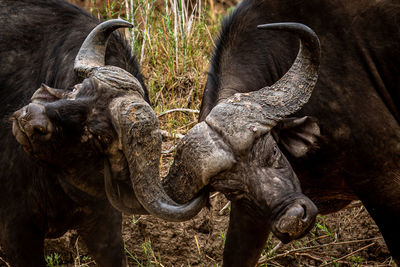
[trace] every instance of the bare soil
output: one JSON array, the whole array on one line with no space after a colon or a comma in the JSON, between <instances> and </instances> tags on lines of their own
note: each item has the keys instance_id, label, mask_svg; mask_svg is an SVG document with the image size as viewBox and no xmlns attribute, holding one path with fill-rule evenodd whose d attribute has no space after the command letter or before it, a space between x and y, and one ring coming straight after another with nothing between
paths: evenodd
<instances>
[{"instance_id":1,"label":"bare soil","mask_svg":"<svg viewBox=\"0 0 400 267\"><path fill-rule=\"evenodd\" d=\"M189 221L181 223L172 223L163 221L152 216L124 216L123 233L129 265L138 266L220 266L222 262L223 244L229 220L229 208L221 211L228 202L222 194L216 194L211 199L212 209L203 209L198 216ZM302 239L279 247L262 266L396 266L391 260L389 252L376 226L362 205L356 203L355 207L351 207L334 214L318 218L316 226L307 236ZM86 253L84 246L74 232L70 232L60 239L46 241L46 254L50 255L55 252L61 255L64 266L95 266ZM280 242L276 239L271 237L266 246L270 248L274 247Z\"/></svg>"},{"instance_id":2,"label":"bare soil","mask_svg":"<svg viewBox=\"0 0 400 267\"><path fill-rule=\"evenodd\" d=\"M177 223L167 222L149 215L136 216L132 215L124 215L123 226L123 234L129 266L221 266L223 253L224 241L229 222L229 212L228 201L221 193L213 193L210 198L211 209L204 208L195 218L185 222ZM318 216L316 225L307 236L299 240L283 245L274 237L270 236L266 245L266 251L275 250L273 254L267 256L265 251L261 258L261 266L396 266L376 225L362 204L358 200L339 212L324 216ZM97 266L87 253L85 246L80 240L76 232L70 231L61 238L46 241L45 255L52 255L56 253L61 256L61 263L65 266ZM174 154L163 154L160 171L161 176L165 176ZM162 150L167 150L174 146L174 141L164 141Z\"/></svg>"}]
</instances>

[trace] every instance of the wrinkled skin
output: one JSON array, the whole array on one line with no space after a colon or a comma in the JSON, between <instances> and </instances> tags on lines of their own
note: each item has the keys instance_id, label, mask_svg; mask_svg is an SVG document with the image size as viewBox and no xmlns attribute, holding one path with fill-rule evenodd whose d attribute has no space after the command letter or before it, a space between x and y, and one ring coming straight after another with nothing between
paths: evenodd
<instances>
[{"instance_id":1,"label":"wrinkled skin","mask_svg":"<svg viewBox=\"0 0 400 267\"><path fill-rule=\"evenodd\" d=\"M321 41L321 65L319 79L309 102L300 111L277 124L272 130L272 134L280 149L287 157L300 181L302 190L317 206L320 212L324 214L340 210L353 200L360 199L377 224L396 263L400 264L399 236L398 226L400 222L400 188L399 184L400 162L400 128L399 124L400 90L400 37L399 32L400 6L398 1L376 1L372 0L354 1L306 1L244 0L237 9L224 23L211 64L201 108L200 121L206 120L211 110L224 99L238 93L250 92L274 83L290 67L297 52L297 41L290 35L257 30L257 24L285 21L295 21L303 23L314 29ZM256 199L233 198L231 216L224 255L224 266L254 266L263 247L270 228L259 214ZM258 176L244 173L239 180L259 180ZM245 194L245 189L234 188L239 182L232 185L235 195Z\"/></svg>"}]
</instances>

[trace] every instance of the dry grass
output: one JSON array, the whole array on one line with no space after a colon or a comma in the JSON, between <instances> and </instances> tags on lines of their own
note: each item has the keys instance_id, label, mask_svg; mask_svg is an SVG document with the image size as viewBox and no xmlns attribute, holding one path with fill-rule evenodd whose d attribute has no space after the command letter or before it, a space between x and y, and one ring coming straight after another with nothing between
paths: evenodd
<instances>
[{"instance_id":1,"label":"dry grass","mask_svg":"<svg viewBox=\"0 0 400 267\"><path fill-rule=\"evenodd\" d=\"M131 43L132 49L141 65L147 87L150 93L152 106L157 113L161 113L167 110L180 108L199 110L202 93L204 87L210 56L214 47L213 39L219 27L219 22L222 15L215 7L213 0L197 0L193 1L183 0L128 0L122 1L110 0L102 1L103 6L96 6L96 1L92 0L90 8L94 14L105 19L119 17L130 21L134 26L133 30L126 31L127 38ZM189 112L178 112L168 114L160 118L162 128L170 132L184 133L192 127L197 121L197 115Z\"/></svg>"}]
</instances>

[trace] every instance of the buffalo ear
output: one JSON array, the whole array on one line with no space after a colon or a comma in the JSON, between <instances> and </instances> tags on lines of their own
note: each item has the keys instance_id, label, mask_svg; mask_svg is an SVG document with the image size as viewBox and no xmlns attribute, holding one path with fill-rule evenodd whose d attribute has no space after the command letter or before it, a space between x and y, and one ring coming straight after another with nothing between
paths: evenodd
<instances>
[{"instance_id":1,"label":"buffalo ear","mask_svg":"<svg viewBox=\"0 0 400 267\"><path fill-rule=\"evenodd\" d=\"M60 89L56 89L46 85L47 84L42 83L39 89L36 90L31 98L31 102L36 103L46 103L53 102L65 97L65 91Z\"/></svg>"},{"instance_id":2,"label":"buffalo ear","mask_svg":"<svg viewBox=\"0 0 400 267\"><path fill-rule=\"evenodd\" d=\"M281 121L272 129L272 133L276 141L280 145L288 152L293 156L298 158L304 156L312 149L318 147L318 142L320 135L320 129L316 119L312 117L305 116L301 118L286 118Z\"/></svg>"}]
</instances>

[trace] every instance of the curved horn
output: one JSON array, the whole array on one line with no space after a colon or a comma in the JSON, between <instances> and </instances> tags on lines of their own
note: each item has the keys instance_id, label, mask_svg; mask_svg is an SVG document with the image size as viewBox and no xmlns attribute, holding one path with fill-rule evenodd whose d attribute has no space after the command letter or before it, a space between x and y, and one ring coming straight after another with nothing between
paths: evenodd
<instances>
[{"instance_id":1,"label":"curved horn","mask_svg":"<svg viewBox=\"0 0 400 267\"><path fill-rule=\"evenodd\" d=\"M173 201L163 189L159 175L159 164L161 152L161 136L159 132L157 117L149 105L143 98L144 92L136 78L125 70L112 66L103 66L107 41L112 32L119 27L131 27L130 23L120 20L111 20L98 25L88 36L82 46L76 58L74 69L80 75L94 78L99 82L113 88L128 89L126 95L112 100L109 107L115 129L118 133L120 143L118 148L124 155L128 164L133 193L125 188L115 179L113 171L108 160L105 161L104 178L106 194L111 204L120 211L129 213L146 212L169 221L180 221L187 220L193 217L204 207L209 195L206 191L187 203L180 205Z\"/></svg>"},{"instance_id":2,"label":"curved horn","mask_svg":"<svg viewBox=\"0 0 400 267\"><path fill-rule=\"evenodd\" d=\"M126 214L148 214L147 212L141 205L137 200L135 195L133 191L128 190L126 185L121 186L121 187L117 184L115 184L115 180L112 173L109 160L105 158L104 165L104 176L105 190L107 198L112 205L118 210Z\"/></svg>"},{"instance_id":3,"label":"curved horn","mask_svg":"<svg viewBox=\"0 0 400 267\"><path fill-rule=\"evenodd\" d=\"M269 106L273 106L275 118L270 117L279 121L285 117L298 111L309 99L318 78L318 72L320 61L320 43L318 38L314 31L304 24L296 23L275 23L271 24L258 25L258 29L263 29L285 31L296 34L300 39L300 45L298 54L293 64L283 77L270 87L263 88L254 94L253 100L258 102L263 101Z\"/></svg>"},{"instance_id":4,"label":"curved horn","mask_svg":"<svg viewBox=\"0 0 400 267\"><path fill-rule=\"evenodd\" d=\"M266 133L281 120L285 117L299 110L309 99L318 77L318 72L320 57L320 46L318 37L310 28L302 24L296 23L278 23L274 24L259 25L258 28L265 29L288 31L297 34L300 38L300 48L297 56L293 64L286 74L272 86L262 88L257 91L246 93L238 93L222 101L213 108L205 120L209 126L223 136L224 140L226 140L236 152L242 153L249 149L256 138Z\"/></svg>"},{"instance_id":5,"label":"curved horn","mask_svg":"<svg viewBox=\"0 0 400 267\"><path fill-rule=\"evenodd\" d=\"M112 32L117 29L123 27L127 27L131 28L134 27L130 23L120 19L112 19L104 22L96 26L90 33L86 38L81 47L75 59L74 69L80 76L85 77L89 76L93 68L99 67L105 65L105 56L106 46L109 38Z\"/></svg>"},{"instance_id":6,"label":"curved horn","mask_svg":"<svg viewBox=\"0 0 400 267\"><path fill-rule=\"evenodd\" d=\"M120 144L129 166L129 170L133 189L138 200L143 207L151 214L163 219L170 221L182 221L187 220L195 216L204 206L208 198L207 192L204 192L199 196L185 204L179 204L173 201L167 194L162 186L159 176L159 169L161 150L161 135L159 130L157 117L147 102L137 94L131 94L113 100L110 105L110 111L114 127L117 131L120 138Z\"/></svg>"}]
</instances>

